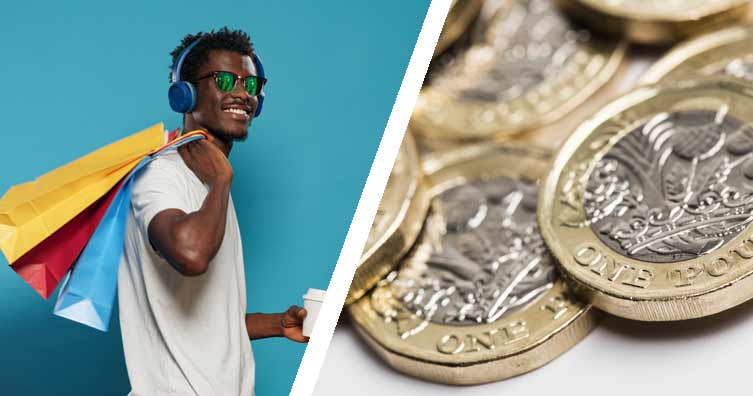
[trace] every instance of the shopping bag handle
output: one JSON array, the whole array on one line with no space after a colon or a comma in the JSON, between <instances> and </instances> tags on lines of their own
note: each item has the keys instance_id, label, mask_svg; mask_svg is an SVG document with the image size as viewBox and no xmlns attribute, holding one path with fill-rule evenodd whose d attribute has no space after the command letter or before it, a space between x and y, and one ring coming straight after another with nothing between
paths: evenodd
<instances>
[{"instance_id":1,"label":"shopping bag handle","mask_svg":"<svg viewBox=\"0 0 753 396\"><path fill-rule=\"evenodd\" d=\"M149 153L150 156L158 153L170 147L183 140L191 138L197 136L201 136L205 139L210 139L207 133L203 131L197 130L198 131L193 131L184 135L182 135L174 140L168 142L156 149Z\"/></svg>"}]
</instances>

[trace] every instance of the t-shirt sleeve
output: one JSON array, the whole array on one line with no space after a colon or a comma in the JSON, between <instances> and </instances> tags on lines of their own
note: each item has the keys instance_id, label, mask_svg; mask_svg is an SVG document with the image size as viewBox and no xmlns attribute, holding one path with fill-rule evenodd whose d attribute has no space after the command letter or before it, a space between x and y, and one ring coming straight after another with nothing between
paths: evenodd
<instances>
[{"instance_id":1,"label":"t-shirt sleeve","mask_svg":"<svg viewBox=\"0 0 753 396\"><path fill-rule=\"evenodd\" d=\"M148 165L140 172L135 177L131 195L131 202L134 212L134 216L137 224L144 236L148 239L148 227L153 218L159 213L168 209L178 209L188 213L192 212L191 207L186 198L186 187L184 177L179 169L169 162L156 159Z\"/></svg>"}]
</instances>

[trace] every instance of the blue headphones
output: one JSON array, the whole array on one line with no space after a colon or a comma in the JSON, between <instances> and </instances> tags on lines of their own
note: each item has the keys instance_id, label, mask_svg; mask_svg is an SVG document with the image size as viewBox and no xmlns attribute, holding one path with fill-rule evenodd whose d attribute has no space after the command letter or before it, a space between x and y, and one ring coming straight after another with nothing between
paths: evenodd
<instances>
[{"instance_id":1,"label":"blue headphones","mask_svg":"<svg viewBox=\"0 0 753 396\"><path fill-rule=\"evenodd\" d=\"M189 53L198 43L201 39L199 38L185 48L180 54L172 68L172 82L168 90L168 97L170 106L175 112L182 113L192 112L195 107L196 103L196 90L192 83L180 79L182 65ZM259 77L265 78L264 68L259 58L253 53L252 58ZM262 87L262 91L258 98L258 105L255 112L254 117L258 117L261 113L263 105L265 94Z\"/></svg>"}]
</instances>

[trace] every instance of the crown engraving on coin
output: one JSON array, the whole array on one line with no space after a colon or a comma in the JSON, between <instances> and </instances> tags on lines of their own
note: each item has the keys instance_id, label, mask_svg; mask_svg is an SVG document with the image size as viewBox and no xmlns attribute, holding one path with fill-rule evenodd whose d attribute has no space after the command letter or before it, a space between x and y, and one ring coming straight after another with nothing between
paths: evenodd
<instances>
[{"instance_id":1,"label":"crown engraving on coin","mask_svg":"<svg viewBox=\"0 0 753 396\"><path fill-rule=\"evenodd\" d=\"M536 184L526 181L518 181L503 177L475 181L446 190L434 199L434 210L428 217L424 233L397 276L388 277L389 289L374 293L371 300L376 310L386 318L401 323L414 322L398 333L408 336L420 330L428 321L442 324L465 325L494 322L528 305L552 287L556 276L551 257L546 249L535 221L536 199ZM399 300L407 312L400 313L393 304L386 303L385 295ZM409 322L404 315L409 312L415 317Z\"/></svg>"},{"instance_id":2,"label":"crown engraving on coin","mask_svg":"<svg viewBox=\"0 0 753 396\"><path fill-rule=\"evenodd\" d=\"M509 9L505 9L497 12L508 12L505 17L494 20L487 32L489 42L485 45L478 45L469 49L461 59L453 58L441 73L434 73L432 84L434 88L451 94L458 92L461 99L490 103L513 100L529 92L548 78L562 73L567 64L578 52L580 47L590 40L590 33L584 29L574 29L567 20L558 14L556 8L547 0L533 0L528 2L514 2Z\"/></svg>"},{"instance_id":3,"label":"crown engraving on coin","mask_svg":"<svg viewBox=\"0 0 753 396\"><path fill-rule=\"evenodd\" d=\"M694 110L657 114L615 143L595 165L589 177L584 194L584 208L588 224L601 241L620 254L645 261L665 263L692 259L716 250L739 234L753 219L753 129L727 114L727 107L723 105L716 111Z\"/></svg>"}]
</instances>

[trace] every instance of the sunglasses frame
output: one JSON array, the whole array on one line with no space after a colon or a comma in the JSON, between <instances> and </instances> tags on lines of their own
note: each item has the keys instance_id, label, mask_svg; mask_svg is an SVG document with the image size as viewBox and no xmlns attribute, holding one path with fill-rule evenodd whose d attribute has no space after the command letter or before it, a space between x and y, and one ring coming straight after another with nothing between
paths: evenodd
<instances>
[{"instance_id":1,"label":"sunglasses frame","mask_svg":"<svg viewBox=\"0 0 753 396\"><path fill-rule=\"evenodd\" d=\"M249 95L254 96L258 96L263 93L263 89L267 81L266 78L254 75L244 77L229 71L220 70L216 71L213 71L203 76L196 79L198 81L208 78L213 77L218 89L223 92L232 92L236 87L239 81L243 81L244 91L248 92L245 88L245 80L252 77L257 79L257 92L254 94L249 93ZM232 88L228 91L223 91L220 87L216 77L221 73L226 73L232 75L234 79Z\"/></svg>"}]
</instances>

